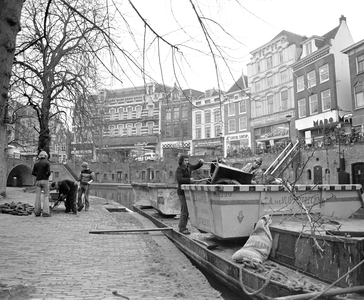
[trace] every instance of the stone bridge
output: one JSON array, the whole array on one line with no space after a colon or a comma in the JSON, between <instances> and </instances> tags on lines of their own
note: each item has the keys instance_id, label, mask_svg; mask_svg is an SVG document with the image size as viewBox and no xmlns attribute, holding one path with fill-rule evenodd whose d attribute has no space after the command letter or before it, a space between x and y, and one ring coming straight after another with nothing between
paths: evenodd
<instances>
[{"instance_id":1,"label":"stone bridge","mask_svg":"<svg viewBox=\"0 0 364 300\"><path fill-rule=\"evenodd\" d=\"M34 178L31 173L32 173L33 166L34 164L33 160L27 160L23 159L11 158L8 157L7 162L7 186L18 186L16 187L29 186L34 185Z\"/></svg>"},{"instance_id":2,"label":"stone bridge","mask_svg":"<svg viewBox=\"0 0 364 300\"><path fill-rule=\"evenodd\" d=\"M32 174L32 170L35 162L31 160L12 158L8 157L7 162L7 182L6 186L18 187L33 186L35 182L35 178ZM51 163L51 175L49 179L51 182L53 179L56 181L65 179L76 180L77 178L73 171L69 166L59 163Z\"/></svg>"}]
</instances>

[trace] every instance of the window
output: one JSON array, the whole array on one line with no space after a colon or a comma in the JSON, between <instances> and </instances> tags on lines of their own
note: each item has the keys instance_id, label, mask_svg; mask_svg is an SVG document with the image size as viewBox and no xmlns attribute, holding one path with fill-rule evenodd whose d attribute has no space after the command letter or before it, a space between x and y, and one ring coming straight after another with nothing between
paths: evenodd
<instances>
[{"instance_id":1,"label":"window","mask_svg":"<svg viewBox=\"0 0 364 300\"><path fill-rule=\"evenodd\" d=\"M140 118L141 117L142 107L140 106L136 106L136 118Z\"/></svg>"},{"instance_id":2,"label":"window","mask_svg":"<svg viewBox=\"0 0 364 300\"><path fill-rule=\"evenodd\" d=\"M132 135L132 132L133 124L127 124L127 135L130 136Z\"/></svg>"},{"instance_id":3,"label":"window","mask_svg":"<svg viewBox=\"0 0 364 300\"><path fill-rule=\"evenodd\" d=\"M255 92L259 92L260 90L260 81L258 80L254 83L255 91Z\"/></svg>"},{"instance_id":4,"label":"window","mask_svg":"<svg viewBox=\"0 0 364 300\"><path fill-rule=\"evenodd\" d=\"M221 120L221 114L220 109L215 109L214 112L214 116L215 120L213 121L217 122L220 122Z\"/></svg>"},{"instance_id":5,"label":"window","mask_svg":"<svg viewBox=\"0 0 364 300\"><path fill-rule=\"evenodd\" d=\"M246 113L246 100L241 100L239 103L239 112L240 114L245 113Z\"/></svg>"},{"instance_id":6,"label":"window","mask_svg":"<svg viewBox=\"0 0 364 300\"><path fill-rule=\"evenodd\" d=\"M221 133L222 133L221 130L221 126L219 125L215 125L215 137L220 137Z\"/></svg>"},{"instance_id":7,"label":"window","mask_svg":"<svg viewBox=\"0 0 364 300\"><path fill-rule=\"evenodd\" d=\"M267 87L269 88L273 86L273 75L271 75L267 77Z\"/></svg>"},{"instance_id":8,"label":"window","mask_svg":"<svg viewBox=\"0 0 364 300\"><path fill-rule=\"evenodd\" d=\"M320 83L324 82L329 80L329 69L328 64L325 65L319 68Z\"/></svg>"},{"instance_id":9,"label":"window","mask_svg":"<svg viewBox=\"0 0 364 300\"><path fill-rule=\"evenodd\" d=\"M307 117L306 116L306 101L303 97L303 99L299 99L298 102L298 114L299 118Z\"/></svg>"},{"instance_id":10,"label":"window","mask_svg":"<svg viewBox=\"0 0 364 300\"><path fill-rule=\"evenodd\" d=\"M196 139L201 139L201 128L197 127L199 128L196 128Z\"/></svg>"},{"instance_id":11,"label":"window","mask_svg":"<svg viewBox=\"0 0 364 300\"><path fill-rule=\"evenodd\" d=\"M247 129L247 117L240 117L239 120L239 131L242 131Z\"/></svg>"},{"instance_id":12,"label":"window","mask_svg":"<svg viewBox=\"0 0 364 300\"><path fill-rule=\"evenodd\" d=\"M154 114L154 105L148 105L148 116L153 116Z\"/></svg>"},{"instance_id":13,"label":"window","mask_svg":"<svg viewBox=\"0 0 364 300\"><path fill-rule=\"evenodd\" d=\"M182 123L182 131L183 137L187 137L188 135L188 124L186 123Z\"/></svg>"},{"instance_id":14,"label":"window","mask_svg":"<svg viewBox=\"0 0 364 300\"><path fill-rule=\"evenodd\" d=\"M307 74L308 86L309 88L315 86L316 86L316 73L314 69L313 71L312 71Z\"/></svg>"},{"instance_id":15,"label":"window","mask_svg":"<svg viewBox=\"0 0 364 300\"><path fill-rule=\"evenodd\" d=\"M127 118L130 119L132 118L132 107L128 107L127 110Z\"/></svg>"},{"instance_id":16,"label":"window","mask_svg":"<svg viewBox=\"0 0 364 300\"><path fill-rule=\"evenodd\" d=\"M110 119L113 120L115 119L116 113L116 109L110 109L109 114L110 112Z\"/></svg>"},{"instance_id":17,"label":"window","mask_svg":"<svg viewBox=\"0 0 364 300\"><path fill-rule=\"evenodd\" d=\"M136 131L136 135L140 136L141 134L141 130L142 124L140 123L136 123L135 125Z\"/></svg>"},{"instance_id":18,"label":"window","mask_svg":"<svg viewBox=\"0 0 364 300\"><path fill-rule=\"evenodd\" d=\"M165 127L165 137L172 137L172 128L171 124L166 124Z\"/></svg>"},{"instance_id":19,"label":"window","mask_svg":"<svg viewBox=\"0 0 364 300\"><path fill-rule=\"evenodd\" d=\"M255 101L254 100L255 106L255 117L257 117L262 116L263 112L262 114L262 102L259 100Z\"/></svg>"},{"instance_id":20,"label":"window","mask_svg":"<svg viewBox=\"0 0 364 300\"><path fill-rule=\"evenodd\" d=\"M175 123L173 127L174 127L174 129L173 136L176 137L181 137L182 135L182 129L180 124L179 123Z\"/></svg>"},{"instance_id":21,"label":"window","mask_svg":"<svg viewBox=\"0 0 364 300\"><path fill-rule=\"evenodd\" d=\"M298 77L297 78L297 92L299 92L304 90L304 77L302 76Z\"/></svg>"},{"instance_id":22,"label":"window","mask_svg":"<svg viewBox=\"0 0 364 300\"><path fill-rule=\"evenodd\" d=\"M173 110L173 116L174 120L179 119L179 107L174 107Z\"/></svg>"},{"instance_id":23,"label":"window","mask_svg":"<svg viewBox=\"0 0 364 300\"><path fill-rule=\"evenodd\" d=\"M268 114L272 114L274 113L273 100L273 95L269 95L268 97L267 95L267 104Z\"/></svg>"},{"instance_id":24,"label":"window","mask_svg":"<svg viewBox=\"0 0 364 300\"><path fill-rule=\"evenodd\" d=\"M211 123L211 112L212 111L209 110L205 111L205 123Z\"/></svg>"},{"instance_id":25,"label":"window","mask_svg":"<svg viewBox=\"0 0 364 300\"><path fill-rule=\"evenodd\" d=\"M282 64L284 60L283 59L283 52L281 49L278 53L279 57L279 64Z\"/></svg>"},{"instance_id":26,"label":"window","mask_svg":"<svg viewBox=\"0 0 364 300\"><path fill-rule=\"evenodd\" d=\"M122 120L124 116L124 109L123 108L119 108L119 120Z\"/></svg>"},{"instance_id":27,"label":"window","mask_svg":"<svg viewBox=\"0 0 364 300\"><path fill-rule=\"evenodd\" d=\"M201 113L196 113L195 117L196 115L196 123L197 125L201 124Z\"/></svg>"},{"instance_id":28,"label":"window","mask_svg":"<svg viewBox=\"0 0 364 300\"><path fill-rule=\"evenodd\" d=\"M172 109L168 108L166 110L166 120L171 120L171 110Z\"/></svg>"},{"instance_id":29,"label":"window","mask_svg":"<svg viewBox=\"0 0 364 300\"><path fill-rule=\"evenodd\" d=\"M123 131L124 125L123 124L119 124L118 127L118 135L122 136L123 135Z\"/></svg>"},{"instance_id":30,"label":"window","mask_svg":"<svg viewBox=\"0 0 364 300\"><path fill-rule=\"evenodd\" d=\"M260 61L257 61L256 63L257 69L257 73L260 73L261 71Z\"/></svg>"},{"instance_id":31,"label":"window","mask_svg":"<svg viewBox=\"0 0 364 300\"><path fill-rule=\"evenodd\" d=\"M148 130L148 135L152 135L153 133L154 122L147 122L147 125L146 123Z\"/></svg>"},{"instance_id":32,"label":"window","mask_svg":"<svg viewBox=\"0 0 364 300\"><path fill-rule=\"evenodd\" d=\"M357 57L357 73L363 72L364 70L364 54Z\"/></svg>"},{"instance_id":33,"label":"window","mask_svg":"<svg viewBox=\"0 0 364 300\"><path fill-rule=\"evenodd\" d=\"M281 98L281 101L280 110L283 111L288 109L288 90L284 90L283 91L282 90L280 94Z\"/></svg>"},{"instance_id":34,"label":"window","mask_svg":"<svg viewBox=\"0 0 364 300\"><path fill-rule=\"evenodd\" d=\"M211 136L211 127L210 126L206 126L205 129L205 138L210 138Z\"/></svg>"},{"instance_id":35,"label":"window","mask_svg":"<svg viewBox=\"0 0 364 300\"><path fill-rule=\"evenodd\" d=\"M288 81L288 71L287 69L285 70L280 71L280 79L281 83L284 83Z\"/></svg>"},{"instance_id":36,"label":"window","mask_svg":"<svg viewBox=\"0 0 364 300\"><path fill-rule=\"evenodd\" d=\"M236 130L236 124L235 119L232 119L228 120L228 131L231 132L235 132Z\"/></svg>"},{"instance_id":37,"label":"window","mask_svg":"<svg viewBox=\"0 0 364 300\"><path fill-rule=\"evenodd\" d=\"M187 106L183 106L182 109L182 118L187 118L188 114L187 116Z\"/></svg>"},{"instance_id":38,"label":"window","mask_svg":"<svg viewBox=\"0 0 364 300\"><path fill-rule=\"evenodd\" d=\"M115 126L113 125L109 125L109 128L110 136L114 136L115 132Z\"/></svg>"},{"instance_id":39,"label":"window","mask_svg":"<svg viewBox=\"0 0 364 300\"><path fill-rule=\"evenodd\" d=\"M235 115L235 103L229 103L228 106L228 115L231 116Z\"/></svg>"},{"instance_id":40,"label":"window","mask_svg":"<svg viewBox=\"0 0 364 300\"><path fill-rule=\"evenodd\" d=\"M317 114L318 112L318 101L316 93L315 95L313 95L309 97L309 101L310 115Z\"/></svg>"},{"instance_id":41,"label":"window","mask_svg":"<svg viewBox=\"0 0 364 300\"><path fill-rule=\"evenodd\" d=\"M308 55L312 53L312 45L311 40L309 43L305 44L305 47L306 55Z\"/></svg>"},{"instance_id":42,"label":"window","mask_svg":"<svg viewBox=\"0 0 364 300\"><path fill-rule=\"evenodd\" d=\"M354 91L355 89L355 108L359 108L364 106L364 101L363 88L362 84L355 86Z\"/></svg>"},{"instance_id":43,"label":"window","mask_svg":"<svg viewBox=\"0 0 364 300\"><path fill-rule=\"evenodd\" d=\"M322 107L323 111L326 111L331 109L331 99L330 90L328 89L322 92L321 93Z\"/></svg>"},{"instance_id":44,"label":"window","mask_svg":"<svg viewBox=\"0 0 364 300\"><path fill-rule=\"evenodd\" d=\"M273 63L272 56L266 58L267 66L267 70L271 69L273 67Z\"/></svg>"}]
</instances>

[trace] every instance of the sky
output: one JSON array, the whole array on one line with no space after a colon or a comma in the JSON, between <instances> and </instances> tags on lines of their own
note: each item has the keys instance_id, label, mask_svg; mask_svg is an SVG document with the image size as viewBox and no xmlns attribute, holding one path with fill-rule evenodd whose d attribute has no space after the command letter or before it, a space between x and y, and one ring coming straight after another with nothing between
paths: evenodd
<instances>
[{"instance_id":1,"label":"sky","mask_svg":"<svg viewBox=\"0 0 364 300\"><path fill-rule=\"evenodd\" d=\"M364 4L363 0L307 0L303 1L293 0L191 0L200 16L210 38L208 43L189 0L117 0L110 0L117 5L109 9L115 13L117 21L115 24L116 34L121 48L135 58L134 62L125 60L125 56L116 51L116 57L111 59L106 54L105 59L111 64L111 68L118 78L107 81L111 88L139 86L152 80L171 86L177 84L183 88L190 88L202 91L215 88L227 91L242 74L247 75L246 65L250 60L250 52L270 41L281 31L285 30L309 37L313 35L323 35L339 25L339 19L342 14L346 17L348 26L355 42L364 39L364 29L361 21ZM144 67L149 77L143 77L134 64ZM141 15L151 27L146 30L140 19ZM216 55L214 60L210 54L212 50ZM143 44L148 51L143 54ZM155 32L161 37L156 40ZM130 2L134 5L135 9L131 7ZM139 17L134 9L140 13Z\"/></svg>"}]
</instances>

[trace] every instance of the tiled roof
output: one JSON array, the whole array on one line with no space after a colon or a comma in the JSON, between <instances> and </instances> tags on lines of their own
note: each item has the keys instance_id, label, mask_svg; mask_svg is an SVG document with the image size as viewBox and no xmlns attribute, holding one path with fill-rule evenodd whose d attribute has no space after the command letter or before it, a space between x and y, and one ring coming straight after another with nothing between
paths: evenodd
<instances>
[{"instance_id":1,"label":"tiled roof","mask_svg":"<svg viewBox=\"0 0 364 300\"><path fill-rule=\"evenodd\" d=\"M247 76L243 75L244 76L240 76L240 77L227 92L227 94L234 92L239 91L248 87L248 80Z\"/></svg>"},{"instance_id":2,"label":"tiled roof","mask_svg":"<svg viewBox=\"0 0 364 300\"><path fill-rule=\"evenodd\" d=\"M285 35L287 38L289 45L292 44L300 45L303 39L303 36L297 34L284 30L283 30L270 41L272 41L279 37L280 36Z\"/></svg>"}]
</instances>

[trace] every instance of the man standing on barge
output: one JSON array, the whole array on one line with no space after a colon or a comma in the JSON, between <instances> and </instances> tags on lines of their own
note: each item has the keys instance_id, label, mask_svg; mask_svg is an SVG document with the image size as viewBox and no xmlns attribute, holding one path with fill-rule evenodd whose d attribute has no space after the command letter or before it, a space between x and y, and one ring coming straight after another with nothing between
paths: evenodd
<instances>
[{"instance_id":1,"label":"man standing on barge","mask_svg":"<svg viewBox=\"0 0 364 300\"><path fill-rule=\"evenodd\" d=\"M262 161L263 161L261 157L256 157L253 163L249 163L242 168L242 171L253 174L252 181L251 179L251 184L263 184L263 170L261 169Z\"/></svg>"},{"instance_id":2,"label":"man standing on barge","mask_svg":"<svg viewBox=\"0 0 364 300\"><path fill-rule=\"evenodd\" d=\"M181 154L178 159L178 166L176 170L176 180L178 184L177 192L180 202L181 207L181 211L179 223L179 232L183 234L190 234L190 232L187 228L187 224L189 215L188 209L185 196L185 192L181 188L181 184L192 184L196 182L191 176L191 171L198 169L203 166L205 160L200 159L198 163L192 166L189 162L189 158L186 154Z\"/></svg>"}]
</instances>

